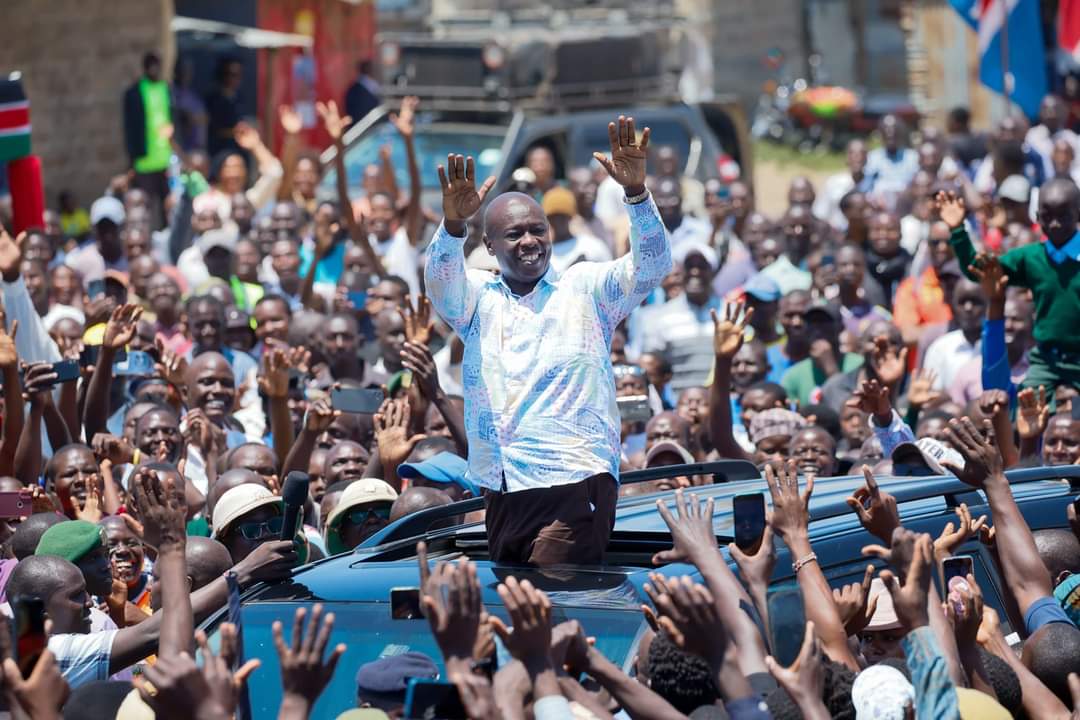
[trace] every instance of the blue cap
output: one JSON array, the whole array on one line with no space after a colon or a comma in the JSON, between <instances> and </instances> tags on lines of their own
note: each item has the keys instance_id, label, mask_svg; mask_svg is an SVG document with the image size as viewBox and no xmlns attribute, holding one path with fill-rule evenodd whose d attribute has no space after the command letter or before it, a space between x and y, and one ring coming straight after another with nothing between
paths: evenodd
<instances>
[{"instance_id":1,"label":"blue cap","mask_svg":"<svg viewBox=\"0 0 1080 720\"><path fill-rule=\"evenodd\" d=\"M437 666L427 655L417 652L406 652L399 655L384 657L362 665L357 672L356 679L358 693L395 694L400 693L403 698L410 679L414 678L427 679L437 679L439 675Z\"/></svg>"},{"instance_id":2,"label":"blue cap","mask_svg":"<svg viewBox=\"0 0 1080 720\"><path fill-rule=\"evenodd\" d=\"M779 300L781 296L781 292L778 284L770 277L761 273L756 273L747 280L743 287L744 292L759 301L764 302L775 302Z\"/></svg>"},{"instance_id":3,"label":"blue cap","mask_svg":"<svg viewBox=\"0 0 1080 720\"><path fill-rule=\"evenodd\" d=\"M468 466L467 461L454 453L442 451L421 462L401 464L398 468L398 476L403 479L415 479L420 477L430 482L456 484L471 493L473 497L480 497L480 489L466 477Z\"/></svg>"}]
</instances>

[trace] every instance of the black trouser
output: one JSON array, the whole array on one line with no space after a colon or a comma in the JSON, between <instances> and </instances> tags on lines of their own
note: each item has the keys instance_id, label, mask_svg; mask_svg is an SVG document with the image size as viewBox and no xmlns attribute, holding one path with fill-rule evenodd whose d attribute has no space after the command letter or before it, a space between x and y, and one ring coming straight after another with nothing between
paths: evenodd
<instances>
[{"instance_id":1,"label":"black trouser","mask_svg":"<svg viewBox=\"0 0 1080 720\"><path fill-rule=\"evenodd\" d=\"M617 498L617 483L609 473L603 473L572 484L507 493L488 493L485 500L489 555L493 561L526 563L543 566L567 563L584 564L597 564L601 561L613 528Z\"/></svg>"}]
</instances>

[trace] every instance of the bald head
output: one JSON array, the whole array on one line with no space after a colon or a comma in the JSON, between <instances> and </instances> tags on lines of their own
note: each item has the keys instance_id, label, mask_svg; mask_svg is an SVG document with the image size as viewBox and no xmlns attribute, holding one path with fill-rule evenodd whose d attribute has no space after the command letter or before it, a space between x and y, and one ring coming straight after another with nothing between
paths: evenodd
<instances>
[{"instance_id":1,"label":"bald head","mask_svg":"<svg viewBox=\"0 0 1080 720\"><path fill-rule=\"evenodd\" d=\"M484 213L484 231L487 236L497 232L508 216L512 216L522 213L535 213L542 218L545 216L541 207L534 198L526 194L518 192L506 192L494 198L489 204Z\"/></svg>"},{"instance_id":2,"label":"bald head","mask_svg":"<svg viewBox=\"0 0 1080 720\"><path fill-rule=\"evenodd\" d=\"M33 555L42 536L50 527L68 519L53 512L42 512L31 515L18 525L10 541L10 545L15 558L20 561Z\"/></svg>"},{"instance_id":3,"label":"bald head","mask_svg":"<svg viewBox=\"0 0 1080 720\"><path fill-rule=\"evenodd\" d=\"M188 574L192 581L191 588L192 592L203 587L224 574L233 564L228 550L222 543L210 538L198 536L187 537L186 554L186 559Z\"/></svg>"},{"instance_id":4,"label":"bald head","mask_svg":"<svg viewBox=\"0 0 1080 720\"><path fill-rule=\"evenodd\" d=\"M394 522L401 518L430 508L444 506L453 502L449 495L441 490L428 487L410 487L401 493L391 507L390 522Z\"/></svg>"}]
</instances>

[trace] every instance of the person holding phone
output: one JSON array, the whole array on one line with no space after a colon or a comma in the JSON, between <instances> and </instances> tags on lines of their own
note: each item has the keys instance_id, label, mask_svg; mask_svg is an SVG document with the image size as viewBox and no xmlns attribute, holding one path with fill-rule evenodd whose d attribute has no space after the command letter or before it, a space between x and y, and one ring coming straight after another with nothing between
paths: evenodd
<instances>
[{"instance_id":1,"label":"person holding phone","mask_svg":"<svg viewBox=\"0 0 1080 720\"><path fill-rule=\"evenodd\" d=\"M464 340L463 374L471 480L488 490L486 520L491 558L495 561L520 561L543 565L570 561L588 563L601 560L614 520L620 453L620 428L609 348L614 328L657 287L672 268L670 241L645 184L649 128L638 137L632 117L608 124L611 158L597 152L596 159L623 189L631 226L631 253L609 263L580 263L561 274L550 268L552 232L541 207L528 195L507 192L491 201L484 216L483 244L499 265L500 275L466 269L464 249L469 218L477 213L495 181L491 177L477 190L474 160L452 154L439 172L443 195L444 221L428 249L424 283L435 310Z\"/></svg>"}]
</instances>

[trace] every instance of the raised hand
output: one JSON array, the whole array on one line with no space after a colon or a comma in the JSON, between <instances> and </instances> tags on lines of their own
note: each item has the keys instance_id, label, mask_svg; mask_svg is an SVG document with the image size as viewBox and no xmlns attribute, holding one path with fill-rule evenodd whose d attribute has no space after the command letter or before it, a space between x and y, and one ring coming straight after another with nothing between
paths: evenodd
<instances>
[{"instance_id":1,"label":"raised hand","mask_svg":"<svg viewBox=\"0 0 1080 720\"><path fill-rule=\"evenodd\" d=\"M410 406L407 400L395 400L387 399L373 418L375 434L380 457L384 466L395 468L405 461L417 443L427 435L419 434L410 436L409 431L411 412Z\"/></svg>"},{"instance_id":2,"label":"raised hand","mask_svg":"<svg viewBox=\"0 0 1080 720\"><path fill-rule=\"evenodd\" d=\"M936 557L939 561L950 555L954 554L967 539L979 534L987 522L987 515L982 515L976 521L972 516L966 504L962 503L955 511L958 518L957 524L950 522L943 528L942 532L933 544Z\"/></svg>"},{"instance_id":3,"label":"raised hand","mask_svg":"<svg viewBox=\"0 0 1080 720\"><path fill-rule=\"evenodd\" d=\"M1009 279L996 256L985 253L979 253L973 263L968 266L968 272L977 278L987 298L992 302L1004 302Z\"/></svg>"},{"instance_id":4,"label":"raised hand","mask_svg":"<svg viewBox=\"0 0 1080 720\"><path fill-rule=\"evenodd\" d=\"M647 127L643 130L640 143L637 139L634 118L620 115L617 122L608 123L608 130L611 152L610 159L602 153L595 152L594 157L617 183L626 189L633 189L635 194L639 194L645 187L647 150L651 130Z\"/></svg>"},{"instance_id":5,"label":"raised hand","mask_svg":"<svg viewBox=\"0 0 1080 720\"><path fill-rule=\"evenodd\" d=\"M225 711L227 717L232 717L239 700L240 693L251 673L261 665L260 659L250 659L234 672L232 668L240 650L240 643L237 629L234 624L225 622L219 627L220 651L216 655L210 647L205 633L201 630L195 631L195 640L201 652L203 660L202 673L212 700Z\"/></svg>"},{"instance_id":6,"label":"raised hand","mask_svg":"<svg viewBox=\"0 0 1080 720\"><path fill-rule=\"evenodd\" d=\"M164 546L177 545L184 547L186 536L186 520L187 508L184 496L182 483L170 475L163 478L154 470L144 467L138 467L130 480L133 503L143 524L145 542L161 551Z\"/></svg>"},{"instance_id":7,"label":"raised hand","mask_svg":"<svg viewBox=\"0 0 1080 720\"><path fill-rule=\"evenodd\" d=\"M303 128L303 123L300 114L291 106L286 104L279 106L279 118L284 132L288 135L297 135Z\"/></svg>"},{"instance_id":8,"label":"raised hand","mask_svg":"<svg viewBox=\"0 0 1080 720\"><path fill-rule=\"evenodd\" d=\"M498 617L491 617L490 624L512 656L523 663L528 669L550 665L551 630L551 604L547 594L534 587L529 580L519 581L511 575L496 589L510 617L512 629L507 627Z\"/></svg>"},{"instance_id":9,"label":"raised hand","mask_svg":"<svg viewBox=\"0 0 1080 720\"><path fill-rule=\"evenodd\" d=\"M50 363L44 362L39 362L23 366L23 399L33 404L41 404L51 402L52 397L50 392L58 377L57 373L53 369Z\"/></svg>"},{"instance_id":10,"label":"raised hand","mask_svg":"<svg viewBox=\"0 0 1080 720\"><path fill-rule=\"evenodd\" d=\"M859 635L869 623L876 610L878 598L870 599L869 594L875 569L873 565L867 564L862 582L851 583L840 588L832 589L833 599L836 605L846 633L850 637Z\"/></svg>"},{"instance_id":11,"label":"raised hand","mask_svg":"<svg viewBox=\"0 0 1080 720\"><path fill-rule=\"evenodd\" d=\"M126 439L106 433L97 433L92 437L91 446L99 462L109 460L114 467L133 462L134 449Z\"/></svg>"},{"instance_id":12,"label":"raised hand","mask_svg":"<svg viewBox=\"0 0 1080 720\"><path fill-rule=\"evenodd\" d=\"M489 177L478 190L476 186L475 163L472 157L450 154L447 158L447 166L439 165L437 169L443 196L443 211L445 221L452 223L464 223L479 210L487 194L495 184L495 177Z\"/></svg>"},{"instance_id":13,"label":"raised hand","mask_svg":"<svg viewBox=\"0 0 1080 720\"><path fill-rule=\"evenodd\" d=\"M177 353L166 347L162 338L159 336L155 338L155 345L158 350L161 361L156 364L156 373L178 389L184 389L186 385L186 376L188 368L188 364L184 356Z\"/></svg>"},{"instance_id":14,"label":"raised hand","mask_svg":"<svg viewBox=\"0 0 1080 720\"><path fill-rule=\"evenodd\" d=\"M241 148L249 151L253 151L262 144L262 140L258 131L255 127L245 122L241 121L236 124L233 134L236 142Z\"/></svg>"},{"instance_id":15,"label":"raised hand","mask_svg":"<svg viewBox=\"0 0 1080 720\"><path fill-rule=\"evenodd\" d=\"M26 715L34 720L41 718L61 718L61 709L70 695L70 687L62 675L52 650L45 649L37 659L29 678L24 678L15 660L10 657L5 658L2 665L5 690L12 696Z\"/></svg>"},{"instance_id":16,"label":"raised hand","mask_svg":"<svg viewBox=\"0 0 1080 720\"><path fill-rule=\"evenodd\" d=\"M948 595L943 604L945 615L952 624L958 647L962 649L976 647L978 640L978 632L981 625L984 605L981 591L973 575L968 574L964 582L956 582L946 589Z\"/></svg>"},{"instance_id":17,"label":"raised hand","mask_svg":"<svg viewBox=\"0 0 1080 720\"><path fill-rule=\"evenodd\" d=\"M403 322L406 340L423 345L429 345L434 328L434 322L432 318L430 301L425 294L420 294L415 311L410 298L406 298L404 307L398 308L397 311Z\"/></svg>"},{"instance_id":18,"label":"raised hand","mask_svg":"<svg viewBox=\"0 0 1080 720\"><path fill-rule=\"evenodd\" d=\"M26 239L26 231L21 233L14 240L4 227L0 224L0 276L6 282L13 282L18 279L20 272L19 268L21 263Z\"/></svg>"},{"instance_id":19,"label":"raised hand","mask_svg":"<svg viewBox=\"0 0 1080 720\"><path fill-rule=\"evenodd\" d=\"M753 313L753 308L746 308L745 301L741 300L736 303L725 303L723 320L720 319L715 309L710 310L714 331L713 345L714 353L717 357L728 359L733 358L743 344L746 328Z\"/></svg>"},{"instance_id":20,"label":"raised hand","mask_svg":"<svg viewBox=\"0 0 1080 720\"><path fill-rule=\"evenodd\" d=\"M789 460L786 464L778 463L765 465L765 477L772 499L773 510L771 524L777 534L789 544L793 537L805 536L809 520L809 501L814 487L814 478L809 474L805 479L805 491L799 493L798 475L795 462Z\"/></svg>"},{"instance_id":21,"label":"raised hand","mask_svg":"<svg viewBox=\"0 0 1080 720\"><path fill-rule=\"evenodd\" d=\"M137 323L142 313L142 307L132 304L125 304L113 310L105 328L102 344L103 347L115 350L121 349L131 342L135 334Z\"/></svg>"},{"instance_id":22,"label":"raised hand","mask_svg":"<svg viewBox=\"0 0 1080 720\"><path fill-rule=\"evenodd\" d=\"M892 537L896 528L900 527L897 504L895 497L879 488L869 466L863 465L862 470L866 483L846 499L846 503L856 512L863 527L872 535L887 544L891 543Z\"/></svg>"},{"instance_id":23,"label":"raised hand","mask_svg":"<svg viewBox=\"0 0 1080 720\"><path fill-rule=\"evenodd\" d=\"M88 491L85 499L81 505L77 504L77 500L73 497L74 505L74 513L77 520L82 520L96 524L101 521L104 514L102 508L103 502L100 494L95 487L91 487Z\"/></svg>"},{"instance_id":24,"label":"raised hand","mask_svg":"<svg viewBox=\"0 0 1080 720\"><path fill-rule=\"evenodd\" d=\"M912 377L909 383L907 397L910 406L918 408L936 404L945 397L943 392L933 389L937 378L935 372L931 369L919 368Z\"/></svg>"},{"instance_id":25,"label":"raised hand","mask_svg":"<svg viewBox=\"0 0 1080 720\"><path fill-rule=\"evenodd\" d=\"M437 643L447 661L452 659L471 660L483 615L482 594L475 567L466 558L455 564L440 562L423 582L421 604ZM420 560L426 565L426 552Z\"/></svg>"},{"instance_id":26,"label":"raised hand","mask_svg":"<svg viewBox=\"0 0 1080 720\"><path fill-rule=\"evenodd\" d=\"M337 417L340 417L341 411L333 408L328 397L320 397L309 404L305 415L304 424L304 429L315 434L320 434L326 431Z\"/></svg>"},{"instance_id":27,"label":"raised hand","mask_svg":"<svg viewBox=\"0 0 1080 720\"><path fill-rule=\"evenodd\" d=\"M981 432L968 417L958 419L953 418L943 432L944 438L962 457L965 463L962 468L944 460L942 464L964 482L980 489L988 479L1002 475L1004 463L996 446L996 441L991 422L985 419Z\"/></svg>"},{"instance_id":28,"label":"raised hand","mask_svg":"<svg viewBox=\"0 0 1080 720\"><path fill-rule=\"evenodd\" d=\"M892 388L902 381L907 369L907 347L901 347L898 351L890 346L889 340L886 335L879 335L873 339L874 348L871 354L870 364L881 384Z\"/></svg>"},{"instance_id":29,"label":"raised hand","mask_svg":"<svg viewBox=\"0 0 1080 720\"><path fill-rule=\"evenodd\" d=\"M932 542L928 534L921 534L915 539L914 548L902 585L892 570L883 570L880 576L891 596L898 619L908 632L928 624L928 596L932 572L933 554Z\"/></svg>"},{"instance_id":30,"label":"raised hand","mask_svg":"<svg viewBox=\"0 0 1080 720\"><path fill-rule=\"evenodd\" d=\"M415 343L407 340L404 344L401 353L402 365L413 373L413 382L418 388L422 396L430 402L434 401L439 388L437 369L432 355L427 345Z\"/></svg>"},{"instance_id":31,"label":"raised hand","mask_svg":"<svg viewBox=\"0 0 1080 720\"><path fill-rule=\"evenodd\" d=\"M674 517L663 500L655 501L658 511L670 530L674 548L656 553L652 559L654 565L663 565L676 562L690 562L696 565L698 559L704 554L714 554L718 552L718 546L713 525L713 517L714 503L712 498L707 499L704 505L700 504L696 495L685 496L681 488L674 492L678 518Z\"/></svg>"},{"instance_id":32,"label":"raised hand","mask_svg":"<svg viewBox=\"0 0 1080 720\"><path fill-rule=\"evenodd\" d=\"M774 532L769 522L769 517L759 545L756 552L752 554L745 553L733 542L728 544L728 549L732 558L736 563L740 576L749 587L768 587L776 561L776 555L773 540Z\"/></svg>"},{"instance_id":33,"label":"raised hand","mask_svg":"<svg viewBox=\"0 0 1080 720\"><path fill-rule=\"evenodd\" d=\"M1039 386L1038 396L1033 388L1022 389L1017 395L1018 407L1016 422L1017 430L1022 440L1029 440L1041 437L1049 421L1050 411L1046 396L1046 390L1044 386Z\"/></svg>"},{"instance_id":34,"label":"raised hand","mask_svg":"<svg viewBox=\"0 0 1080 720\"><path fill-rule=\"evenodd\" d=\"M280 665L284 702L291 701L304 704L310 709L331 679L338 663L347 648L343 643L337 644L324 661L325 652L333 629L335 618L334 613L329 613L322 620L323 606L317 602L311 610L311 619L305 634L304 621L307 612L305 608L296 608L291 639L291 645L287 645L282 635L282 623L276 620L272 626L273 641L277 650Z\"/></svg>"},{"instance_id":35,"label":"raised hand","mask_svg":"<svg viewBox=\"0 0 1080 720\"><path fill-rule=\"evenodd\" d=\"M18 329L18 320L13 320L10 333L6 331L7 324L6 319L6 314L2 306L0 306L0 367L10 367L17 366L19 358L15 343L15 339Z\"/></svg>"},{"instance_id":36,"label":"raised hand","mask_svg":"<svg viewBox=\"0 0 1080 720\"><path fill-rule=\"evenodd\" d=\"M999 412L1007 412L1009 407L1009 399L1007 394L1004 390L996 389L991 389L982 391L977 401L980 411L985 418L993 419Z\"/></svg>"},{"instance_id":37,"label":"raised hand","mask_svg":"<svg viewBox=\"0 0 1080 720\"><path fill-rule=\"evenodd\" d=\"M876 379L868 379L863 381L859 387L846 402L847 406L855 407L873 416L880 421L888 418L891 422L892 412L892 407L889 387L881 383Z\"/></svg>"},{"instance_id":38,"label":"raised hand","mask_svg":"<svg viewBox=\"0 0 1080 720\"><path fill-rule=\"evenodd\" d=\"M713 595L704 585L696 583L688 576L669 580L659 573L650 573L651 584L644 584L644 589L659 612L658 625L679 649L718 664L722 660L728 641L727 633L716 607Z\"/></svg>"},{"instance_id":39,"label":"raised hand","mask_svg":"<svg viewBox=\"0 0 1080 720\"><path fill-rule=\"evenodd\" d=\"M341 116L335 101L332 100L326 103L316 102L316 108L317 112L323 121L324 127L331 138L336 143L341 140L343 133L352 124L352 119L349 115Z\"/></svg>"},{"instance_id":40,"label":"raised hand","mask_svg":"<svg viewBox=\"0 0 1080 720\"><path fill-rule=\"evenodd\" d=\"M803 644L798 657L788 668L783 667L771 656L765 657L766 666L777 682L794 700L805 718L830 717L822 701L825 683L825 674L821 644L815 634L813 621L808 621L806 625Z\"/></svg>"},{"instance_id":41,"label":"raised hand","mask_svg":"<svg viewBox=\"0 0 1080 720\"><path fill-rule=\"evenodd\" d=\"M964 219L966 215L966 208L964 200L954 192L941 191L934 197L935 208L942 220L952 229L959 227L963 224Z\"/></svg>"},{"instance_id":42,"label":"raised hand","mask_svg":"<svg viewBox=\"0 0 1080 720\"><path fill-rule=\"evenodd\" d=\"M288 397L289 387L289 371L290 367L286 351L276 348L268 349L263 353L263 367L258 379L260 391L267 397L273 399L282 399Z\"/></svg>"},{"instance_id":43,"label":"raised hand","mask_svg":"<svg viewBox=\"0 0 1080 720\"><path fill-rule=\"evenodd\" d=\"M415 132L415 113L420 101L418 97L414 96L407 96L402 99L399 114L390 113L389 120L403 137L408 139L413 137Z\"/></svg>"}]
</instances>

